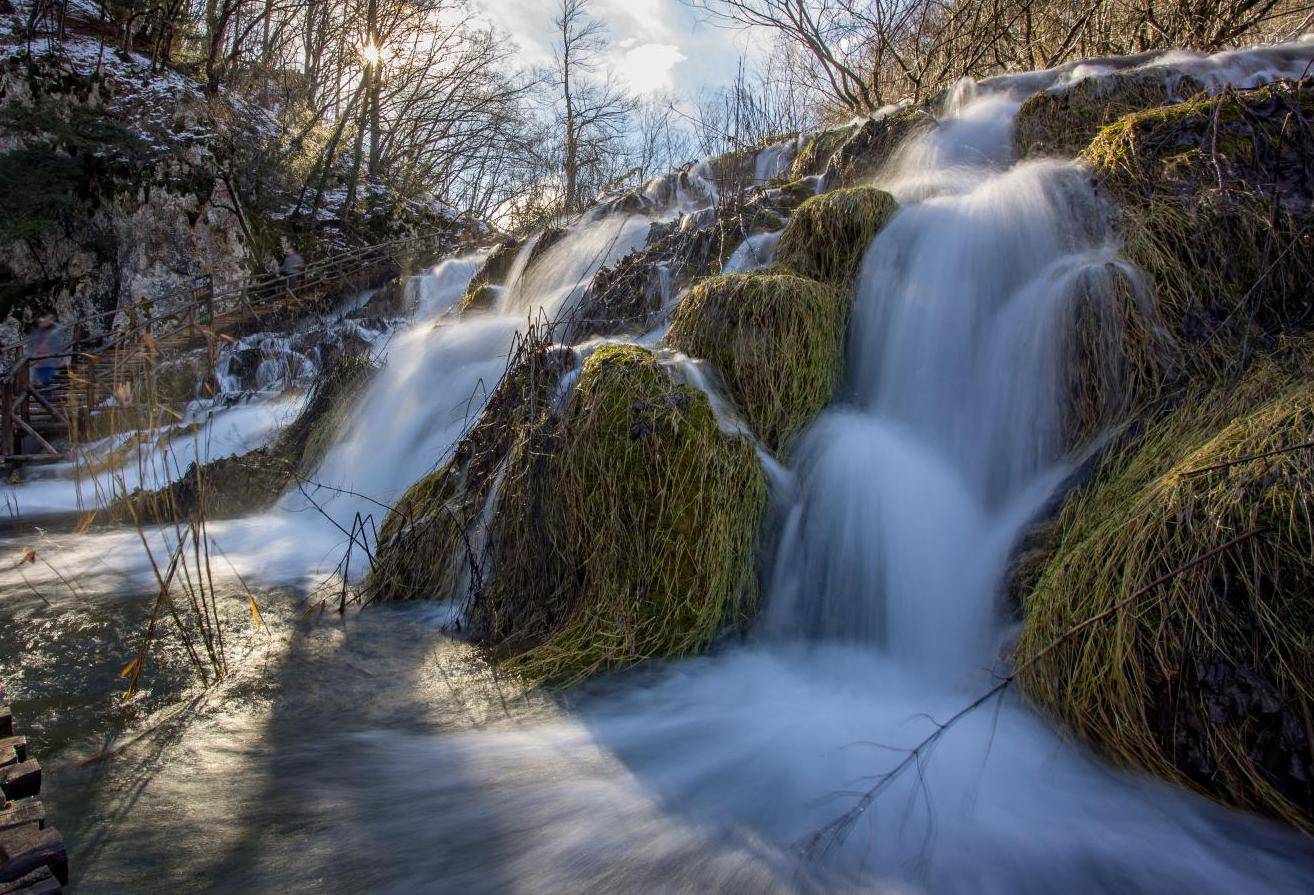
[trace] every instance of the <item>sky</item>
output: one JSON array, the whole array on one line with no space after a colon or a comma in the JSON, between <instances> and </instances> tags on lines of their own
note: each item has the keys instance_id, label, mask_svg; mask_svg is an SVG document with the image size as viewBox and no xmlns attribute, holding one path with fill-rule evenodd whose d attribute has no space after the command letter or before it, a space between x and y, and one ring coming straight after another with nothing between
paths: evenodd
<instances>
[{"instance_id":1,"label":"sky","mask_svg":"<svg viewBox=\"0 0 1314 895\"><path fill-rule=\"evenodd\" d=\"M703 20L679 0L591 0L590 13L607 26L610 48L606 61L629 92L636 96L667 91L689 98L701 89L724 86L734 80L738 59L751 42L748 34L719 28ZM521 48L522 60L529 65L544 65L552 63L553 20L559 0L475 0L485 16L499 28L509 33Z\"/></svg>"}]
</instances>

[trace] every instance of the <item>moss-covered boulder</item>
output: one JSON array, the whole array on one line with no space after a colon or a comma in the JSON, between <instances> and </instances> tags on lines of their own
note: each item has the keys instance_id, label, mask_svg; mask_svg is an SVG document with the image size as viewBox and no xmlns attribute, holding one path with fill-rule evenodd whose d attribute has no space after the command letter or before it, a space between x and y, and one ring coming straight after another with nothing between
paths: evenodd
<instances>
[{"instance_id":1,"label":"moss-covered boulder","mask_svg":"<svg viewBox=\"0 0 1314 895\"><path fill-rule=\"evenodd\" d=\"M1191 77L1179 78L1166 71L1153 69L1085 77L1073 84L1036 93L1024 102L1015 119L1014 142L1016 156L1020 159L1047 155L1071 158L1079 155L1102 128L1129 113L1160 107L1205 92L1204 85Z\"/></svg>"},{"instance_id":2,"label":"moss-covered boulder","mask_svg":"<svg viewBox=\"0 0 1314 895\"><path fill-rule=\"evenodd\" d=\"M1072 494L1042 545L1049 557L1033 572L1023 600L1026 621L1015 656L1026 695L1110 759L1187 785L1233 805L1273 815L1314 831L1314 532L1310 511L1314 493L1314 379L1310 374L1314 353L1306 341L1259 360L1241 382L1194 390L1173 414L1147 424L1140 436L1104 457L1092 481Z\"/></svg>"},{"instance_id":3,"label":"moss-covered boulder","mask_svg":"<svg viewBox=\"0 0 1314 895\"><path fill-rule=\"evenodd\" d=\"M1132 419L1157 402L1172 385L1177 375L1178 346L1160 317L1149 286L1144 277L1126 264L1113 262L1086 267L1069 285L1070 315L1060 356L1065 359L1067 376L1063 386L1066 449L1080 449Z\"/></svg>"},{"instance_id":4,"label":"moss-covered boulder","mask_svg":"<svg viewBox=\"0 0 1314 895\"><path fill-rule=\"evenodd\" d=\"M1310 227L1314 175L1308 161L1314 154L1314 131L1296 123L1314 118L1314 85L1277 82L1254 90L1234 91L1125 116L1102 130L1083 154L1101 191L1116 202L1123 253L1152 279L1159 312L1175 338L1183 342L1183 368L1190 378L1214 378L1223 370L1240 368L1247 353L1272 344L1275 334L1309 324L1314 309L1309 300L1309 285L1314 279L1314 228Z\"/></svg>"},{"instance_id":5,"label":"moss-covered boulder","mask_svg":"<svg viewBox=\"0 0 1314 895\"><path fill-rule=\"evenodd\" d=\"M862 123L843 144L833 157L827 172L827 183L852 186L868 182L890 161L901 144L918 132L936 126L936 120L925 103L901 107Z\"/></svg>"},{"instance_id":6,"label":"moss-covered boulder","mask_svg":"<svg viewBox=\"0 0 1314 895\"><path fill-rule=\"evenodd\" d=\"M859 130L858 126L853 124L821 131L809 137L791 165L790 176L791 181L797 181L803 178L821 175L825 173L837 151Z\"/></svg>"},{"instance_id":7,"label":"moss-covered boulder","mask_svg":"<svg viewBox=\"0 0 1314 895\"><path fill-rule=\"evenodd\" d=\"M365 588L373 600L395 600L463 598L461 584L479 584L467 577L484 562L481 538L473 531L512 449L527 430L542 426L554 414L553 397L563 375L576 364L573 352L540 340L523 342L504 377L495 388L478 419L442 465L410 487L385 518L379 534L375 560Z\"/></svg>"},{"instance_id":8,"label":"moss-covered boulder","mask_svg":"<svg viewBox=\"0 0 1314 895\"><path fill-rule=\"evenodd\" d=\"M707 212L705 221L700 214L652 225L646 245L597 272L566 323L563 340L574 343L593 335L645 332L658 322L664 303L701 276L718 274L744 241L753 235L779 230L785 225L787 215L814 192L809 184L796 183L781 187L756 190L741 203L725 203Z\"/></svg>"},{"instance_id":9,"label":"moss-covered boulder","mask_svg":"<svg viewBox=\"0 0 1314 895\"><path fill-rule=\"evenodd\" d=\"M676 311L667 341L671 347L714 364L753 432L774 451L785 452L796 435L829 403L843 370L845 336L852 298L850 291L785 272L763 272L744 275L727 275L703 280L694 287Z\"/></svg>"},{"instance_id":10,"label":"moss-covered boulder","mask_svg":"<svg viewBox=\"0 0 1314 895\"><path fill-rule=\"evenodd\" d=\"M495 304L498 293L498 287L505 283L523 244L520 240L509 239L498 243L470 282L459 304L459 312L491 310Z\"/></svg>"},{"instance_id":11,"label":"moss-covered boulder","mask_svg":"<svg viewBox=\"0 0 1314 895\"><path fill-rule=\"evenodd\" d=\"M797 208L782 235L776 251L775 263L802 276L830 283L851 284L868 246L899 207L890 194L873 187L856 187L837 190L810 198Z\"/></svg>"},{"instance_id":12,"label":"moss-covered boulder","mask_svg":"<svg viewBox=\"0 0 1314 895\"><path fill-rule=\"evenodd\" d=\"M652 353L636 346L602 346L586 360L570 401L557 425L524 430L513 451L497 503L491 583L468 605L472 632L506 665L530 679L565 685L604 670L621 668L646 659L683 656L705 649L724 628L744 623L756 604L754 553L767 488L752 443L721 432L705 394L677 382Z\"/></svg>"}]
</instances>

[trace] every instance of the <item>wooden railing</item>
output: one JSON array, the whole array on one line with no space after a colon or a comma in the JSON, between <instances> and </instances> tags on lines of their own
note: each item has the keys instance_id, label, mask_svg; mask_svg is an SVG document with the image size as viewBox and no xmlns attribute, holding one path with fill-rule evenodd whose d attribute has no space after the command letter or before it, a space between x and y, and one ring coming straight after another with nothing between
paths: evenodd
<instances>
[{"instance_id":1,"label":"wooden railing","mask_svg":"<svg viewBox=\"0 0 1314 895\"><path fill-rule=\"evenodd\" d=\"M0 383L0 459L9 462L50 462L67 457L55 444L61 434L71 439L83 431L106 399L116 394L117 386L147 364L205 343L210 346L210 361L213 368L216 339L230 330L311 310L326 296L354 280L405 267L408 255L437 247L447 234L431 234L362 247L307 264L296 274L268 274L225 289L194 289L188 294L137 302L70 322L68 350L36 357L22 352L23 343L11 343L1 349L11 359ZM54 360L59 367L52 384L40 388L32 381L35 363Z\"/></svg>"}]
</instances>

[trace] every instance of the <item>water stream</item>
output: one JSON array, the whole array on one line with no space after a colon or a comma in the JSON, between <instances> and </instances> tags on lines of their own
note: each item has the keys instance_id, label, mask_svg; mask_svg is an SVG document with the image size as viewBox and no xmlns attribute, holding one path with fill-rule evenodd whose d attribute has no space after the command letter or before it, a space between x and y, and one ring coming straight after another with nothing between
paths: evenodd
<instances>
[{"instance_id":1,"label":"water stream","mask_svg":"<svg viewBox=\"0 0 1314 895\"><path fill-rule=\"evenodd\" d=\"M149 694L132 727L166 731L108 763L79 764L87 745L70 745L54 766L52 811L71 817L83 892L204 890L301 892L868 891L953 893L1314 892L1314 849L1306 838L1169 787L1105 767L1059 735L1009 692L947 729L928 750L910 752L997 679L1009 626L998 591L1011 547L1070 472L1062 403L1074 303L1096 282L1123 273L1103 212L1079 168L1059 161L1012 162L1010 126L1023 94L1006 81L957 92L938 127L918 135L878 177L904 206L868 250L860 274L844 393L806 433L790 471L773 475L781 525L762 622L750 642L705 658L651 667L553 699L513 697L440 630L444 607L385 608L311 626L299 621L296 595L268 594L272 632L242 638L251 659L223 690L198 697L183 721ZM515 331L535 307L557 315L601 265L640 244L646 220L614 215L586 219L504 289L498 313L456 324L440 319L475 271L469 258L436 270L413 326L395 336L369 403L325 459L317 478L340 489L318 494L338 521L393 498L448 448L499 374ZM213 526L242 573L282 585L325 571L342 535L296 492L268 515ZM75 623L10 588L6 612L29 627L14 645L29 652L17 675L41 724L57 728L70 700L39 686L91 632L128 643L133 629L109 604L87 596ZM140 571L107 533L90 546L54 540L66 574L134 579ZM838 836L823 833L853 806L864 806ZM879 797L865 806L858 797L883 781Z\"/></svg>"}]
</instances>

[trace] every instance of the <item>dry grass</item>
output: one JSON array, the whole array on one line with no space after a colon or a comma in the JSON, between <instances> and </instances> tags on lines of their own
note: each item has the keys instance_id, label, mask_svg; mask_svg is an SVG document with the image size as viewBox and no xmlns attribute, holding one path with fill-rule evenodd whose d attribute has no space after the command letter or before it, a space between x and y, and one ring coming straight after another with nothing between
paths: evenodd
<instances>
[{"instance_id":1,"label":"dry grass","mask_svg":"<svg viewBox=\"0 0 1314 895\"><path fill-rule=\"evenodd\" d=\"M1314 84L1279 82L1255 90L1231 92L1129 115L1102 130L1083 155L1101 189L1119 203L1124 254L1151 278L1160 315L1172 335L1183 343L1183 372L1191 381L1209 380L1243 369L1253 350L1271 345L1274 336L1310 321L1309 285L1314 279L1314 235L1311 231L1310 199L1314 194Z\"/></svg>"},{"instance_id":2,"label":"dry grass","mask_svg":"<svg viewBox=\"0 0 1314 895\"><path fill-rule=\"evenodd\" d=\"M1310 516L1314 484L1314 382L1309 373L1314 350L1303 340L1257 362L1239 384L1194 389L1173 414L1148 424L1142 435L1103 459L1093 481L1070 497L1056 525L1056 546L1024 599L1026 620L1016 659L1027 696L1115 761L1163 776L1245 808L1270 814L1314 831L1311 709L1314 703L1314 536ZM1107 619L1064 638L1082 620L1103 616Z\"/></svg>"},{"instance_id":3,"label":"dry grass","mask_svg":"<svg viewBox=\"0 0 1314 895\"><path fill-rule=\"evenodd\" d=\"M690 292L675 313L666 343L686 354L708 360L716 366L749 425L764 444L779 453L785 452L796 435L828 404L843 373L845 337L851 304L850 292L789 273L767 272L744 275L728 275L701 280Z\"/></svg>"},{"instance_id":4,"label":"dry grass","mask_svg":"<svg viewBox=\"0 0 1314 895\"><path fill-rule=\"evenodd\" d=\"M1204 85L1189 76L1172 81L1165 71L1148 70L1087 77L1061 90L1037 92L1024 102L1015 119L1014 142L1016 157L1020 159L1049 155L1071 158L1077 156L1105 126L1127 114L1158 107L1205 92Z\"/></svg>"},{"instance_id":5,"label":"dry grass","mask_svg":"<svg viewBox=\"0 0 1314 895\"><path fill-rule=\"evenodd\" d=\"M474 631L508 667L530 679L566 686L595 673L652 658L682 656L705 649L721 629L747 620L756 602L754 551L767 488L751 443L720 432L705 394L675 382L653 354L635 346L600 347L584 364L579 383L559 423L522 430L510 457L493 530L495 578L468 605Z\"/></svg>"},{"instance_id":6,"label":"dry grass","mask_svg":"<svg viewBox=\"0 0 1314 895\"><path fill-rule=\"evenodd\" d=\"M552 400L562 376L575 364L574 354L553 344L551 327L541 321L521 335L512 351L508 369L475 422L443 465L410 487L384 520L372 571L365 590L371 600L393 600L463 598L462 583L478 588L483 557L471 531L482 515L503 466L523 431L540 426L553 413Z\"/></svg>"},{"instance_id":7,"label":"dry grass","mask_svg":"<svg viewBox=\"0 0 1314 895\"><path fill-rule=\"evenodd\" d=\"M792 215L779 242L775 260L776 265L808 278L851 288L864 254L873 239L899 207L891 195L872 186L837 190L807 199Z\"/></svg>"}]
</instances>

